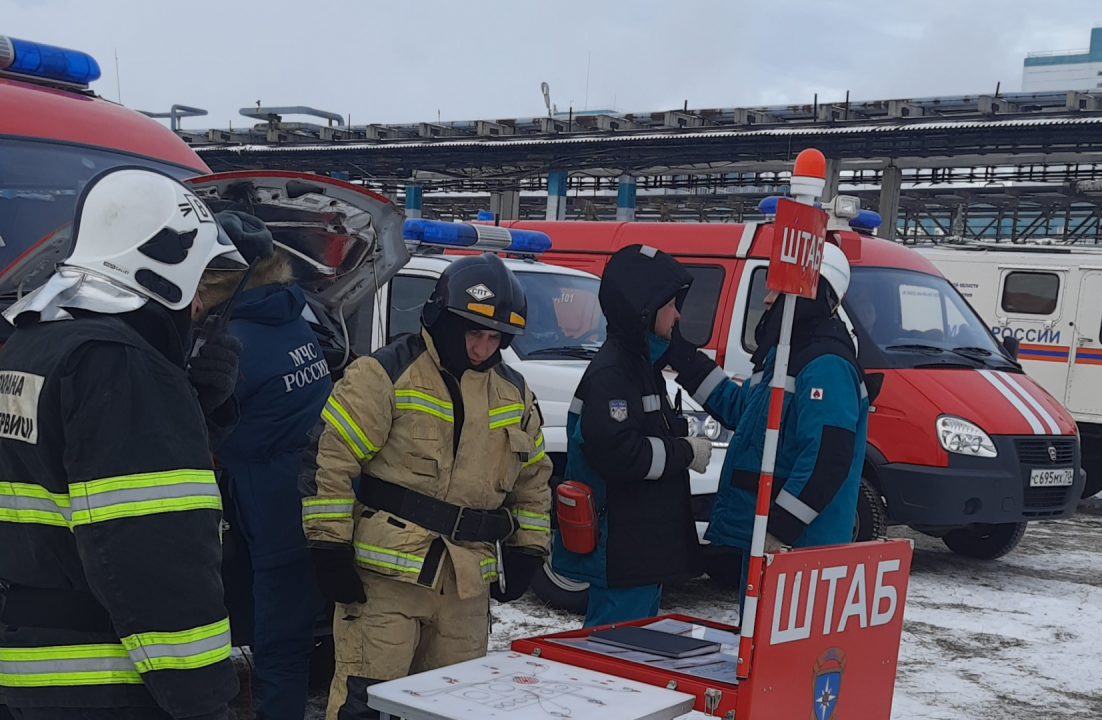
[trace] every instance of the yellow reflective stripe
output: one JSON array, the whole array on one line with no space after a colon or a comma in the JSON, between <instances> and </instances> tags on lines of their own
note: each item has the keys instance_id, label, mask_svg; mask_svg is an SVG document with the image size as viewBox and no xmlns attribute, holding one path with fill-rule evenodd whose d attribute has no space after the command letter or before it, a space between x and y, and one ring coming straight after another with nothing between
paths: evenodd
<instances>
[{"instance_id":1,"label":"yellow reflective stripe","mask_svg":"<svg viewBox=\"0 0 1102 720\"><path fill-rule=\"evenodd\" d=\"M7 522L25 524L37 524L62 527L69 527L71 517L70 500L67 494L50 492L40 485L0 481L0 522Z\"/></svg>"},{"instance_id":2,"label":"yellow reflective stripe","mask_svg":"<svg viewBox=\"0 0 1102 720\"><path fill-rule=\"evenodd\" d=\"M536 439L536 454L523 463L522 467L527 467L538 462L545 457L545 447L543 434L541 431Z\"/></svg>"},{"instance_id":3,"label":"yellow reflective stripe","mask_svg":"<svg viewBox=\"0 0 1102 720\"><path fill-rule=\"evenodd\" d=\"M419 398L435 404L445 409L452 410L454 405L452 403L435 397L423 392L411 389L400 389L395 391L395 397L406 397Z\"/></svg>"},{"instance_id":4,"label":"yellow reflective stripe","mask_svg":"<svg viewBox=\"0 0 1102 720\"><path fill-rule=\"evenodd\" d=\"M491 409L489 409L489 415L492 416L501 415L501 414L517 412L523 412L524 408L523 404L513 404Z\"/></svg>"},{"instance_id":5,"label":"yellow reflective stripe","mask_svg":"<svg viewBox=\"0 0 1102 720\"><path fill-rule=\"evenodd\" d=\"M323 519L333 519L352 518L354 499L350 498L307 498L302 500L302 520Z\"/></svg>"},{"instance_id":6,"label":"yellow reflective stripe","mask_svg":"<svg viewBox=\"0 0 1102 720\"><path fill-rule=\"evenodd\" d=\"M482 572L482 578L485 580L493 579L498 576L497 563L496 558L488 558L480 561L480 569Z\"/></svg>"},{"instance_id":7,"label":"yellow reflective stripe","mask_svg":"<svg viewBox=\"0 0 1102 720\"><path fill-rule=\"evenodd\" d=\"M142 684L142 678L122 645L96 644L53 647L15 648L0 648L0 687L53 687L128 684Z\"/></svg>"},{"instance_id":8,"label":"yellow reflective stripe","mask_svg":"<svg viewBox=\"0 0 1102 720\"><path fill-rule=\"evenodd\" d=\"M70 484L71 522L75 526L123 518L202 509L222 510L221 497L214 474L208 470L177 470L115 477Z\"/></svg>"},{"instance_id":9,"label":"yellow reflective stripe","mask_svg":"<svg viewBox=\"0 0 1102 720\"><path fill-rule=\"evenodd\" d=\"M512 404L505 406L494 408L489 410L490 422L490 429L495 429L509 425L520 424L524 411L524 405L520 404Z\"/></svg>"},{"instance_id":10,"label":"yellow reflective stripe","mask_svg":"<svg viewBox=\"0 0 1102 720\"><path fill-rule=\"evenodd\" d=\"M396 409L424 412L449 422L454 422L453 405L449 402L434 397L423 392L411 389L395 390L396 404Z\"/></svg>"},{"instance_id":11,"label":"yellow reflective stripe","mask_svg":"<svg viewBox=\"0 0 1102 720\"><path fill-rule=\"evenodd\" d=\"M172 669L194 669L207 666L228 658L231 652L229 618L208 625L178 632L154 632L135 634L121 638L122 644L139 672Z\"/></svg>"},{"instance_id":12,"label":"yellow reflective stripe","mask_svg":"<svg viewBox=\"0 0 1102 720\"><path fill-rule=\"evenodd\" d=\"M369 459L380 449L370 442L367 436L335 398L330 396L322 415L341 436L357 458L361 460Z\"/></svg>"},{"instance_id":13,"label":"yellow reflective stripe","mask_svg":"<svg viewBox=\"0 0 1102 720\"><path fill-rule=\"evenodd\" d=\"M513 514L516 518L520 529L551 533L551 519L549 515L529 512L520 510L513 510Z\"/></svg>"},{"instance_id":14,"label":"yellow reflective stripe","mask_svg":"<svg viewBox=\"0 0 1102 720\"><path fill-rule=\"evenodd\" d=\"M356 549L356 556L358 561L364 564L388 568L404 572L419 572L423 569L424 558L411 554L376 546L368 545L356 542L354 545Z\"/></svg>"}]
</instances>

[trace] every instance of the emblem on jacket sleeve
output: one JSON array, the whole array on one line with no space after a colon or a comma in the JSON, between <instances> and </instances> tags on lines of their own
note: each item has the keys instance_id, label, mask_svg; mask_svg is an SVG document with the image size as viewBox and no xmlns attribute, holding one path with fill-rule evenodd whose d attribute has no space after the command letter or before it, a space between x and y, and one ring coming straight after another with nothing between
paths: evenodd
<instances>
[{"instance_id":1,"label":"emblem on jacket sleeve","mask_svg":"<svg viewBox=\"0 0 1102 720\"><path fill-rule=\"evenodd\" d=\"M611 418L618 422L624 422L628 416L628 411L627 402L624 400L609 400L609 413Z\"/></svg>"},{"instance_id":2,"label":"emblem on jacket sleeve","mask_svg":"<svg viewBox=\"0 0 1102 720\"><path fill-rule=\"evenodd\" d=\"M819 656L814 667L814 702L812 716L812 720L834 720L836 716L837 704L841 685L846 666L845 654L838 648L830 648Z\"/></svg>"},{"instance_id":3,"label":"emblem on jacket sleeve","mask_svg":"<svg viewBox=\"0 0 1102 720\"><path fill-rule=\"evenodd\" d=\"M824 399L824 392L823 388L812 388L810 392L810 399L820 401Z\"/></svg>"},{"instance_id":4,"label":"emblem on jacket sleeve","mask_svg":"<svg viewBox=\"0 0 1102 720\"><path fill-rule=\"evenodd\" d=\"M481 302L495 296L495 294L484 284L480 283L467 289L466 292L470 295L477 301Z\"/></svg>"}]
</instances>

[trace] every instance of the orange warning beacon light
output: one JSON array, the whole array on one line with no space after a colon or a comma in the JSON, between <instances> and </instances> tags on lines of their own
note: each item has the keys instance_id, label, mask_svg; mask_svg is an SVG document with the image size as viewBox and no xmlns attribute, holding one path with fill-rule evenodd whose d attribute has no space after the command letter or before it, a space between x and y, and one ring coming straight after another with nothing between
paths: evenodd
<instances>
[{"instance_id":1,"label":"orange warning beacon light","mask_svg":"<svg viewBox=\"0 0 1102 720\"><path fill-rule=\"evenodd\" d=\"M813 148L808 148L800 152L796 159L791 182L791 195L799 202L810 205L824 192L826 181L826 160L822 152Z\"/></svg>"}]
</instances>

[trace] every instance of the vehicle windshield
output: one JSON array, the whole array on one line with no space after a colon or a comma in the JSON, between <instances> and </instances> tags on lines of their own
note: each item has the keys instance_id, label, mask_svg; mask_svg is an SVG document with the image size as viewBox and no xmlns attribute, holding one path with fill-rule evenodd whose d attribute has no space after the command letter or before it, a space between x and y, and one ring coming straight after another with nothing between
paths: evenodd
<instances>
[{"instance_id":1,"label":"vehicle windshield","mask_svg":"<svg viewBox=\"0 0 1102 720\"><path fill-rule=\"evenodd\" d=\"M196 174L181 167L122 153L38 140L5 139L0 139L0 295L13 294L31 270L41 270L25 284L24 291L43 281L55 263L68 254L68 240L78 198L88 181L104 170L121 165L151 167L181 179ZM31 248L37 248L32 257L23 257Z\"/></svg>"},{"instance_id":2,"label":"vehicle windshield","mask_svg":"<svg viewBox=\"0 0 1102 720\"><path fill-rule=\"evenodd\" d=\"M1016 368L1005 356L988 328L952 285L942 277L914 271L879 267L854 267L844 306L848 316L856 327L862 351L862 364L867 368L880 366L889 367L932 367L941 365L981 367ZM874 353L865 345L871 341L878 353Z\"/></svg>"},{"instance_id":3,"label":"vehicle windshield","mask_svg":"<svg viewBox=\"0 0 1102 720\"><path fill-rule=\"evenodd\" d=\"M516 275L526 294L528 311L525 333L512 341L511 348L523 359L590 359L606 339L606 322L598 302L599 278L555 273L518 271Z\"/></svg>"}]
</instances>

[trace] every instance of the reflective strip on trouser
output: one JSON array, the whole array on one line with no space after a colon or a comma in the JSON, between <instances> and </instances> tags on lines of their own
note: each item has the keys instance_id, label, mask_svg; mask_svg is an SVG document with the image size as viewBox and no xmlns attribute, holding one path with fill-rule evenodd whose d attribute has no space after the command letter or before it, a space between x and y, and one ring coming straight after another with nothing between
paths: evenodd
<instances>
[{"instance_id":1,"label":"reflective strip on trouser","mask_svg":"<svg viewBox=\"0 0 1102 720\"><path fill-rule=\"evenodd\" d=\"M321 519L350 519L352 515L354 498L321 498L315 497L302 500L302 521Z\"/></svg>"},{"instance_id":2,"label":"reflective strip on trouser","mask_svg":"<svg viewBox=\"0 0 1102 720\"><path fill-rule=\"evenodd\" d=\"M481 561L480 564L480 569L482 572L482 578L485 580L489 580L496 579L498 575L498 570L496 558L489 558Z\"/></svg>"},{"instance_id":3,"label":"reflective strip on trouser","mask_svg":"<svg viewBox=\"0 0 1102 720\"><path fill-rule=\"evenodd\" d=\"M369 460L379 449L372 444L366 435L352 419L345 409L331 396L321 414L345 441L357 459L362 460Z\"/></svg>"},{"instance_id":4,"label":"reflective strip on trouser","mask_svg":"<svg viewBox=\"0 0 1102 720\"><path fill-rule=\"evenodd\" d=\"M513 510L512 513L516 520L520 529L551 533L551 521L549 515L533 513L520 510Z\"/></svg>"},{"instance_id":5,"label":"reflective strip on trouser","mask_svg":"<svg viewBox=\"0 0 1102 720\"><path fill-rule=\"evenodd\" d=\"M449 422L454 422L453 404L416 390L395 390L396 409L424 412Z\"/></svg>"},{"instance_id":6,"label":"reflective strip on trouser","mask_svg":"<svg viewBox=\"0 0 1102 720\"><path fill-rule=\"evenodd\" d=\"M647 437L652 449L652 461L648 472L644 479L649 480L655 480L660 478L663 474L665 470L666 460L666 452L664 443L661 438L651 437Z\"/></svg>"},{"instance_id":7,"label":"reflective strip on trouser","mask_svg":"<svg viewBox=\"0 0 1102 720\"><path fill-rule=\"evenodd\" d=\"M490 428L495 429L509 425L520 424L524 411L524 406L520 404L514 404L501 407L490 409L489 413L490 419Z\"/></svg>"},{"instance_id":8,"label":"reflective strip on trouser","mask_svg":"<svg viewBox=\"0 0 1102 720\"><path fill-rule=\"evenodd\" d=\"M130 684L142 684L142 679L123 645L105 644L49 647L21 648L0 648L0 687L21 688L30 688Z\"/></svg>"},{"instance_id":9,"label":"reflective strip on trouser","mask_svg":"<svg viewBox=\"0 0 1102 720\"><path fill-rule=\"evenodd\" d=\"M205 470L178 470L107 478L70 484L68 494L52 493L38 485L19 483L0 483L0 521L27 524L37 524L70 528L115 519L201 509L221 510L221 497L213 472Z\"/></svg>"},{"instance_id":10,"label":"reflective strip on trouser","mask_svg":"<svg viewBox=\"0 0 1102 720\"><path fill-rule=\"evenodd\" d=\"M403 572L421 573L424 562L424 558L410 554L375 546L358 543L354 543L357 560L363 564L387 568Z\"/></svg>"},{"instance_id":11,"label":"reflective strip on trouser","mask_svg":"<svg viewBox=\"0 0 1102 720\"><path fill-rule=\"evenodd\" d=\"M231 653L230 626L228 618L212 624L184 631L139 633L121 638L121 642L137 670L142 673L158 670L190 670L214 664L229 657Z\"/></svg>"},{"instance_id":12,"label":"reflective strip on trouser","mask_svg":"<svg viewBox=\"0 0 1102 720\"><path fill-rule=\"evenodd\" d=\"M200 509L222 510L221 495L213 472L206 470L177 470L162 472L131 475L70 484L71 520L74 526L123 518Z\"/></svg>"},{"instance_id":13,"label":"reflective strip on trouser","mask_svg":"<svg viewBox=\"0 0 1102 720\"><path fill-rule=\"evenodd\" d=\"M527 467L538 462L545 457L545 445L542 431L536 438L536 452L528 460L523 463L523 467Z\"/></svg>"}]
</instances>

